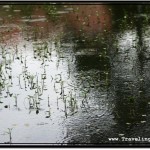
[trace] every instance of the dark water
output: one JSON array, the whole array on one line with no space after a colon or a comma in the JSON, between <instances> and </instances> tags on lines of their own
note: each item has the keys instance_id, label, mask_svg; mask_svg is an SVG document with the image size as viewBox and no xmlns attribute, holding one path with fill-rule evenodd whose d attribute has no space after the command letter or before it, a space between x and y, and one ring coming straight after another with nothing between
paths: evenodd
<instances>
[{"instance_id":1,"label":"dark water","mask_svg":"<svg viewBox=\"0 0 150 150\"><path fill-rule=\"evenodd\" d=\"M149 145L150 137L149 127L150 123L150 91L150 57L149 53L150 33L149 19L150 5L104 5L100 4L94 5L77 5L65 4L57 5L53 4L41 5L0 5L0 107L0 143L12 144L17 143L45 143L50 144L54 143L73 144L92 144L96 145L101 144L142 144ZM113 141L110 138L119 138ZM137 140L128 138L139 138Z\"/></svg>"}]
</instances>

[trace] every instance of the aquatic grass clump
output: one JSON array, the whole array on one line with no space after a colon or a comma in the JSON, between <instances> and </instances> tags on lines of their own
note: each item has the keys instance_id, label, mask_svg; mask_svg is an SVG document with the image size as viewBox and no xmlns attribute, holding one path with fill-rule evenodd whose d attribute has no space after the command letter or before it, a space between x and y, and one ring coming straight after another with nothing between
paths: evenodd
<instances>
[{"instance_id":1,"label":"aquatic grass clump","mask_svg":"<svg viewBox=\"0 0 150 150\"><path fill-rule=\"evenodd\" d=\"M68 102L69 104L70 116L75 115L73 114L77 113L78 107L77 103L76 96L74 96L73 97L72 92L70 92L70 100Z\"/></svg>"},{"instance_id":2,"label":"aquatic grass clump","mask_svg":"<svg viewBox=\"0 0 150 150\"><path fill-rule=\"evenodd\" d=\"M12 132L13 128L9 128L7 129L9 130L4 133L8 134L9 138L9 142L4 142L10 144L12 143Z\"/></svg>"},{"instance_id":3,"label":"aquatic grass clump","mask_svg":"<svg viewBox=\"0 0 150 150\"><path fill-rule=\"evenodd\" d=\"M33 49L34 55L34 59L38 59L37 58L41 60L42 60L42 65L45 65L45 61L49 60L50 61L49 59L51 59L51 49L49 43L46 41L42 41L44 42L39 42L33 43Z\"/></svg>"},{"instance_id":4,"label":"aquatic grass clump","mask_svg":"<svg viewBox=\"0 0 150 150\"><path fill-rule=\"evenodd\" d=\"M30 85L30 89L33 90L31 89L35 89L35 81L34 83L35 76L33 75L29 75L27 78Z\"/></svg>"},{"instance_id":5,"label":"aquatic grass clump","mask_svg":"<svg viewBox=\"0 0 150 150\"><path fill-rule=\"evenodd\" d=\"M48 111L46 111L46 117L44 118L50 118L51 116L51 109L50 106Z\"/></svg>"}]
</instances>

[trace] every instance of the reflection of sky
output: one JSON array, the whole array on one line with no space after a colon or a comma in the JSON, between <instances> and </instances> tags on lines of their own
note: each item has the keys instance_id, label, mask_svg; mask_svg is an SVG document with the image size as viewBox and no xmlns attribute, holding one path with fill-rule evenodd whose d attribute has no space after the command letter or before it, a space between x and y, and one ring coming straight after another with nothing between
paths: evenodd
<instances>
[{"instance_id":1,"label":"reflection of sky","mask_svg":"<svg viewBox=\"0 0 150 150\"><path fill-rule=\"evenodd\" d=\"M30 95L34 95L34 90L29 90L25 91L24 89L20 89L18 78L20 74L21 76L21 84L22 88L24 88L24 84L22 72L23 70L24 64L21 64L20 60L14 60L10 66L11 66L12 70L12 78L13 86L9 88L10 92L14 94L19 94L18 99L18 107L19 111L14 107L15 101L13 97L7 98L2 98L3 103L5 104L1 106L1 112L0 116L1 120L1 133L7 129L13 127L13 142L48 142L54 142L54 143L58 140L60 140L62 132L63 132L62 125L63 118L62 118L64 113L60 112L60 110L57 110L56 102L57 98L56 94L53 88L53 82L49 82L51 81L51 76L55 79L55 75L62 72L64 67L64 66L57 70L56 65L57 58L55 56L55 52L53 57L52 55L52 62L46 64L50 64L45 68L47 76L46 85L48 90L44 92L41 102L40 106L41 110L39 114L37 116L34 111L29 114L28 105L28 101L26 98ZM32 44L27 44L26 50L23 49L22 45L24 45L23 41L19 46L18 49L18 56L22 55L23 63L26 56L27 68L27 72L31 74L29 75L34 75L38 74L39 82L40 84L41 80L41 74L44 73L43 67L41 65L42 61L35 60L33 59ZM47 107L47 102L48 94L50 98L51 112L52 114L51 119L45 119ZM62 110L63 109L63 105L62 100L59 100L59 106ZM3 109L4 105L10 105L10 109ZM3 136L0 138L2 142L7 141L5 140L9 138L3 138ZM2 95L6 95L4 91ZM20 50L22 50L21 54L20 55ZM44 125L38 125L36 124L41 124L40 123ZM54 49L53 46L52 49ZM42 138L40 137L43 136Z\"/></svg>"},{"instance_id":2,"label":"reflection of sky","mask_svg":"<svg viewBox=\"0 0 150 150\"><path fill-rule=\"evenodd\" d=\"M120 76L118 77L127 78L130 80L134 80L136 75L134 71L136 71L137 51L136 47L135 47L137 43L137 39L135 31L131 30L129 31L124 31L126 32L118 36L118 40L117 38L118 43L117 44L118 51L114 56L113 62L115 66L114 67L114 73L117 77L118 74Z\"/></svg>"}]
</instances>

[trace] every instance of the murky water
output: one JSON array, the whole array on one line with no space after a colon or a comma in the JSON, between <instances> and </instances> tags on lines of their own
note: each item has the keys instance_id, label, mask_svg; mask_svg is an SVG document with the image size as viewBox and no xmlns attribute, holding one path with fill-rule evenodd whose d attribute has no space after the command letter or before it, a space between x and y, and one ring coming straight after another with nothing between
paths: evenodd
<instances>
[{"instance_id":1,"label":"murky water","mask_svg":"<svg viewBox=\"0 0 150 150\"><path fill-rule=\"evenodd\" d=\"M149 107L150 103L149 96L149 67L150 63L149 54L149 33L150 29L148 24L144 21L148 21L147 14L140 11L134 14L132 19L128 13L122 17L117 16L115 11L114 6L98 4L96 5L56 5L1 5L0 26L0 128L0 143L12 144L19 143L47 143L52 144L56 143L73 144L78 144L129 143L149 143L149 141L121 141L121 137L138 138L138 137L149 138ZM119 138L119 141L110 141L109 138Z\"/></svg>"}]
</instances>

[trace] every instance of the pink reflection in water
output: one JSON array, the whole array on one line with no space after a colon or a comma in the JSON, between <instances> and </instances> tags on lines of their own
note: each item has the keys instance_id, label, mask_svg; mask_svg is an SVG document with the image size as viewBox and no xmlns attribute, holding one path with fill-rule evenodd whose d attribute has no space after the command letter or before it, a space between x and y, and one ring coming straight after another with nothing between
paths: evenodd
<instances>
[{"instance_id":1,"label":"pink reflection in water","mask_svg":"<svg viewBox=\"0 0 150 150\"><path fill-rule=\"evenodd\" d=\"M67 25L72 28L78 33L80 29L81 30L85 32L85 33L90 35L93 34L100 32L102 33L110 30L111 28L112 21L111 10L108 5L73 5L72 8L73 8L73 12L69 13L66 17Z\"/></svg>"}]
</instances>

